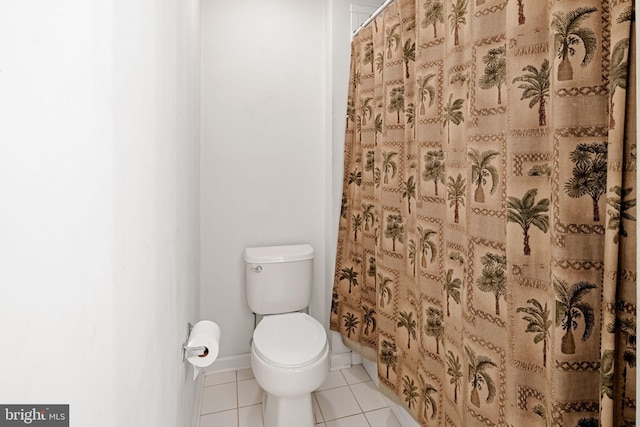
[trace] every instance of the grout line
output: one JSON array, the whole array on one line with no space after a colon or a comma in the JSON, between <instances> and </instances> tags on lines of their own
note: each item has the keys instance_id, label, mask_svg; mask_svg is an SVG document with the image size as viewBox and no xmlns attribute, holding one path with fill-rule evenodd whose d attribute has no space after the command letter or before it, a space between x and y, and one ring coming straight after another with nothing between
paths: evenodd
<instances>
[{"instance_id":1,"label":"grout line","mask_svg":"<svg viewBox=\"0 0 640 427\"><path fill-rule=\"evenodd\" d=\"M316 405L315 405L318 409L322 418L321 422L326 424L325 417L319 404L319 402L316 395L316 391L315 391L312 393L312 397L315 402ZM314 414L314 424L318 424L316 423L315 422L315 412ZM313 410L313 406L312 404L312 408Z\"/></svg>"},{"instance_id":2,"label":"grout line","mask_svg":"<svg viewBox=\"0 0 640 427\"><path fill-rule=\"evenodd\" d=\"M370 425L367 418L364 415L364 411L351 387L351 384L348 384L349 389L360 410L360 412L363 416L364 417L366 422Z\"/></svg>"},{"instance_id":3,"label":"grout line","mask_svg":"<svg viewBox=\"0 0 640 427\"><path fill-rule=\"evenodd\" d=\"M357 384L361 384L362 382L350 384L347 380L347 384L352 395L357 404L360 409L362 415L364 416L365 420L370 427L370 424L367 418L364 414L365 414L365 412L357 398L351 386Z\"/></svg>"},{"instance_id":4,"label":"grout line","mask_svg":"<svg viewBox=\"0 0 640 427\"><path fill-rule=\"evenodd\" d=\"M236 389L236 427L240 427L240 422L239 399L239 389L237 376L238 374L236 369L235 373L236 381L235 379Z\"/></svg>"}]
</instances>

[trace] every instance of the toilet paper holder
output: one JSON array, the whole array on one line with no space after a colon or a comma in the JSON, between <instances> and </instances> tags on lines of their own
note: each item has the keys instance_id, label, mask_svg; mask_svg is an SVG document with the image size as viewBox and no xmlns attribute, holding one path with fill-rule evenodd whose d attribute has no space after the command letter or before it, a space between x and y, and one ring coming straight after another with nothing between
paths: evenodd
<instances>
[{"instance_id":1,"label":"toilet paper holder","mask_svg":"<svg viewBox=\"0 0 640 427\"><path fill-rule=\"evenodd\" d=\"M194 356L203 357L207 356L209 351L206 346L198 346L192 347L188 346L189 337L191 333L193 326L190 322L187 325L187 334L184 342L182 346L182 362L186 361L187 357Z\"/></svg>"}]
</instances>

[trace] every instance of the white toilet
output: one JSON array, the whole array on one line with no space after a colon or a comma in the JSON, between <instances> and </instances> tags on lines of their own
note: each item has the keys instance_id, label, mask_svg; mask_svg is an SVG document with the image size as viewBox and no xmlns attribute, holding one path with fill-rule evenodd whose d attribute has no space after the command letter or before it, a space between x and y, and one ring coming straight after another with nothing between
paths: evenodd
<instances>
[{"instance_id":1,"label":"white toilet","mask_svg":"<svg viewBox=\"0 0 640 427\"><path fill-rule=\"evenodd\" d=\"M265 392L263 399L263 417L264 427L312 427L314 422L311 393L326 380L329 370L329 348L325 329L319 322L307 314L299 311L308 309L311 297L314 251L310 245L297 245L248 248L243 252L246 268L247 302L254 314L264 316L254 330L251 348L251 364L256 380Z\"/></svg>"}]
</instances>

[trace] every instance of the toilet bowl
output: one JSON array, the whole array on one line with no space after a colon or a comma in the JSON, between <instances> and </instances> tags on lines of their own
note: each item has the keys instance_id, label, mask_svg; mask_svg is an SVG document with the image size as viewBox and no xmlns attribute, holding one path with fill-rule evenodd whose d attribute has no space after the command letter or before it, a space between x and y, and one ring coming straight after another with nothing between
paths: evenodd
<instances>
[{"instance_id":1,"label":"toilet bowl","mask_svg":"<svg viewBox=\"0 0 640 427\"><path fill-rule=\"evenodd\" d=\"M264 391L263 404L263 417L264 427L312 427L314 422L311 393L326 380L329 369L329 348L325 329L317 320L304 313L296 312L266 316L257 326L254 332L251 348L251 363L256 380Z\"/></svg>"}]
</instances>

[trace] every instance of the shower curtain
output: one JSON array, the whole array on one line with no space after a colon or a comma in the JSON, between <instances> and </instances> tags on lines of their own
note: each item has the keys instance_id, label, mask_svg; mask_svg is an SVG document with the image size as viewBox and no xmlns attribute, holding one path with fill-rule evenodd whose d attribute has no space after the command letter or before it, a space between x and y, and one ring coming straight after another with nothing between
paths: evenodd
<instances>
[{"instance_id":1,"label":"shower curtain","mask_svg":"<svg viewBox=\"0 0 640 427\"><path fill-rule=\"evenodd\" d=\"M330 327L341 333L346 344L377 363L380 387L401 402L422 426L635 426L636 367L636 145L634 4L628 0L396 0L353 38L345 145L343 192Z\"/></svg>"}]
</instances>

